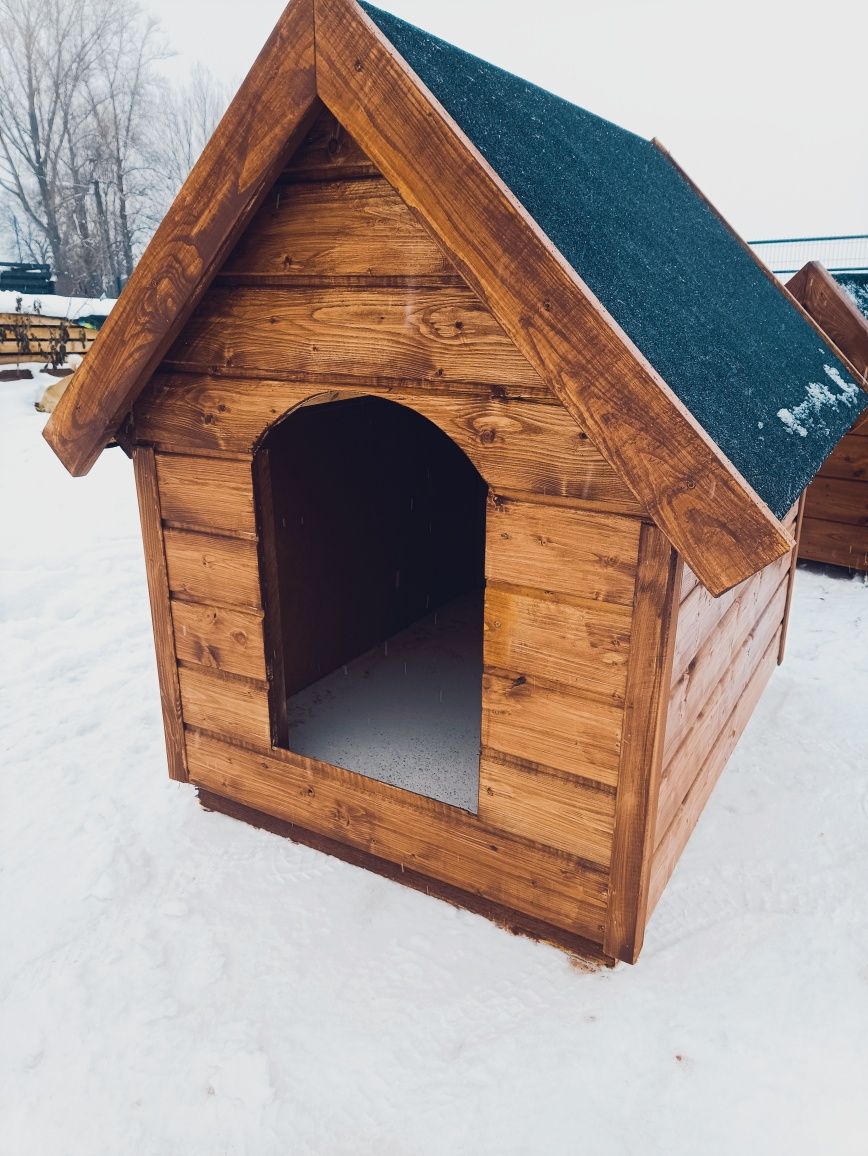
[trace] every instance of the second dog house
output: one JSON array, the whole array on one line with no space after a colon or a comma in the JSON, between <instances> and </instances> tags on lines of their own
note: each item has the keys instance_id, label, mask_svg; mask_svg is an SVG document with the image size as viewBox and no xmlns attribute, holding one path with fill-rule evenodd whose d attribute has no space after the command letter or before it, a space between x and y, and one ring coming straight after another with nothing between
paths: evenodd
<instances>
[{"instance_id":1,"label":"second dog house","mask_svg":"<svg viewBox=\"0 0 868 1156\"><path fill-rule=\"evenodd\" d=\"M630 961L639 953L647 917L783 649L798 496L864 402L843 365L660 148L355 0L293 0L171 210L47 429L49 442L74 474L86 471L115 432L135 457L171 775L197 785L206 804L277 829L543 937Z\"/></svg>"},{"instance_id":2,"label":"second dog house","mask_svg":"<svg viewBox=\"0 0 868 1156\"><path fill-rule=\"evenodd\" d=\"M799 550L799 558L846 567L853 570L868 571L868 415L863 413L855 422L806 491ZM788 282L787 288L836 345L863 380L868 380L868 318L842 286L818 263L809 262ZM862 289L863 298L868 306L868 292Z\"/></svg>"}]
</instances>

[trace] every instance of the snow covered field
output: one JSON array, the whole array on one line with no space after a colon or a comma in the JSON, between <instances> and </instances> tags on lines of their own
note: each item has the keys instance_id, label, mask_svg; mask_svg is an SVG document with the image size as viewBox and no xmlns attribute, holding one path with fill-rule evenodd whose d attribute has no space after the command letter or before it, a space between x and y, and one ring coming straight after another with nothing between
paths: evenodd
<instances>
[{"instance_id":1,"label":"snow covered field","mask_svg":"<svg viewBox=\"0 0 868 1156\"><path fill-rule=\"evenodd\" d=\"M200 809L192 790L167 781L144 572L130 462L118 450L108 451L87 479L70 480L39 436L38 381L1 385L3 769L0 794L0 1156L396 1156L570 1154L618 1156L866 1156L868 1139L868 585L862 580L800 571L786 665L777 672L658 910L638 966L589 972L556 950L511 936L484 921L324 856Z\"/></svg>"}]
</instances>

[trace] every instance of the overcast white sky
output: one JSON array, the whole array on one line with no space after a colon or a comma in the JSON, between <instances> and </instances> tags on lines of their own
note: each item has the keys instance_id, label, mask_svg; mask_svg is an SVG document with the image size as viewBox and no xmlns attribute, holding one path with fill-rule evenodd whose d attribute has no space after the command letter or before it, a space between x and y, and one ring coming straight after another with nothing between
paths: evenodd
<instances>
[{"instance_id":1,"label":"overcast white sky","mask_svg":"<svg viewBox=\"0 0 868 1156\"><path fill-rule=\"evenodd\" d=\"M380 6L644 136L657 136L747 239L832 233L868 232L868 2L860 0L555 0L381 0ZM178 55L169 65L174 74L183 74L197 58L227 80L240 81L285 5L280 0L144 0L160 19Z\"/></svg>"}]
</instances>

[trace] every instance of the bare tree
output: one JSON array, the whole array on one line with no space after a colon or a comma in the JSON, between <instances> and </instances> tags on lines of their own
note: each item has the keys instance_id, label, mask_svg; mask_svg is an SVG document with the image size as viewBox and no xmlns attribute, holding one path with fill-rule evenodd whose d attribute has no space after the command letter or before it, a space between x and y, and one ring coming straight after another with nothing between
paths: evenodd
<instances>
[{"instance_id":1,"label":"bare tree","mask_svg":"<svg viewBox=\"0 0 868 1156\"><path fill-rule=\"evenodd\" d=\"M82 123L79 95L85 76L92 67L104 37L111 8L106 0L95 4L86 0L0 0L0 188L17 203L20 212L46 240L59 281L69 284L78 272L69 266L66 241L73 209L65 176L66 161Z\"/></svg>"},{"instance_id":2,"label":"bare tree","mask_svg":"<svg viewBox=\"0 0 868 1156\"><path fill-rule=\"evenodd\" d=\"M188 84L172 86L161 75L158 63L170 53L157 21L146 13L139 0L0 0L0 230L23 257L50 259L61 292L115 293L129 276L140 253L210 137L228 101L228 92L201 66L194 68Z\"/></svg>"},{"instance_id":3,"label":"bare tree","mask_svg":"<svg viewBox=\"0 0 868 1156\"><path fill-rule=\"evenodd\" d=\"M153 208L157 224L183 184L217 126L232 96L229 88L217 80L211 72L200 64L195 64L188 83L180 85L166 85L162 90L156 124L160 129L152 135L151 156L154 175L154 191Z\"/></svg>"}]
</instances>

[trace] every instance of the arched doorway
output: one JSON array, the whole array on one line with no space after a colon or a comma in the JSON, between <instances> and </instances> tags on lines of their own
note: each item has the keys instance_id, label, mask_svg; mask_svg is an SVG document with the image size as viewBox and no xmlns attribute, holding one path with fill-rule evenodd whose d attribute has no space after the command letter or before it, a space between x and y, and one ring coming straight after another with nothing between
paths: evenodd
<instances>
[{"instance_id":1,"label":"arched doorway","mask_svg":"<svg viewBox=\"0 0 868 1156\"><path fill-rule=\"evenodd\" d=\"M477 809L481 706L486 485L471 461L437 426L413 410L381 398L365 396L302 406L271 429L256 452L273 738L276 745L472 811Z\"/></svg>"}]
</instances>

